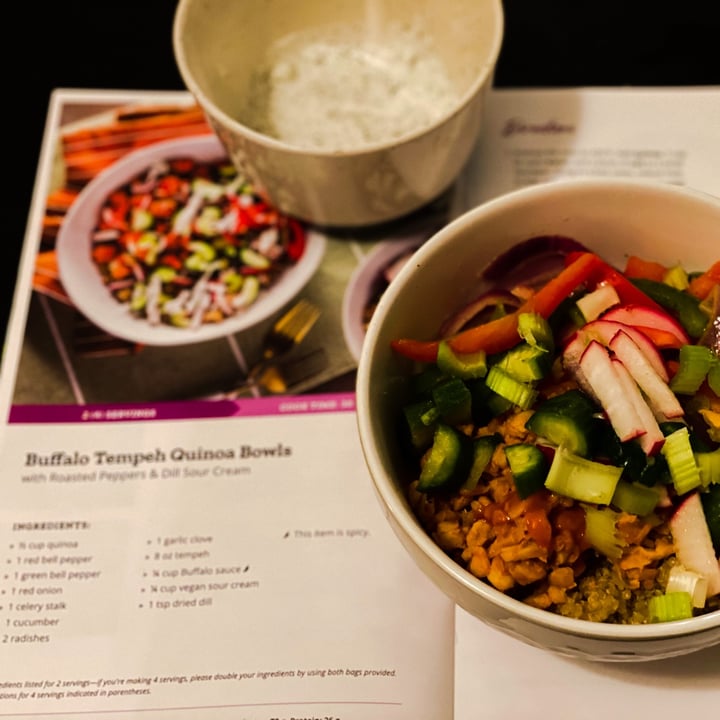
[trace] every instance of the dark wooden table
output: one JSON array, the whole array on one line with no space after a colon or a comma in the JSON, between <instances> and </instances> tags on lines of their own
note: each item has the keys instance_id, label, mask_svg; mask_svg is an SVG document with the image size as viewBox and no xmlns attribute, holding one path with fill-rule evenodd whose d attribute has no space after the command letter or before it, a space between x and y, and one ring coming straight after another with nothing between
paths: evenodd
<instances>
[{"instance_id":1,"label":"dark wooden table","mask_svg":"<svg viewBox=\"0 0 720 720\"><path fill-rule=\"evenodd\" d=\"M175 0L125 0L117 2L90 0L70 0L52 3L18 2L5 22L5 42L1 44L4 88L2 132L6 171L2 187L2 277L0 281L0 330L5 328L30 203L50 92L55 88L184 89L172 54L171 27L176 4ZM505 0L506 35L496 74L496 87L720 85L720 56L717 51L720 34L720 11L707 0L665 4L642 0L607 0L601 3L572 0Z\"/></svg>"}]
</instances>

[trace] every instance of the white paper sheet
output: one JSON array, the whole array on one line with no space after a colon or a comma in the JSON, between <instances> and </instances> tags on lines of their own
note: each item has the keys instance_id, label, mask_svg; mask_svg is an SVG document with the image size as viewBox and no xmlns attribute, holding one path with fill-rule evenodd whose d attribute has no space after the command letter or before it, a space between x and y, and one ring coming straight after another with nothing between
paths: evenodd
<instances>
[{"instance_id":1,"label":"white paper sheet","mask_svg":"<svg viewBox=\"0 0 720 720\"><path fill-rule=\"evenodd\" d=\"M13 424L4 427L0 545L0 717L53 717L64 719L117 714L127 718L364 719L493 720L542 714L555 718L632 718L652 712L652 718L674 718L688 709L713 714L720 699L720 651L713 649L671 661L631 664L586 664L549 654L497 632L456 608L420 574L394 537L376 502L358 443L352 410L145 422ZM641 177L688 185L720 196L720 148L714 118L720 117L719 89L628 89L504 90L490 94L485 134L454 192L454 214L499 194L530 183L578 175ZM9 399L30 285L34 247L24 254L0 394ZM52 160L51 137L45 147L31 227L38 229Z\"/></svg>"},{"instance_id":2,"label":"white paper sheet","mask_svg":"<svg viewBox=\"0 0 720 720\"><path fill-rule=\"evenodd\" d=\"M643 178L687 186L720 196L720 140L713 118L720 117L720 89L687 88L543 90L501 90L494 93L489 104L484 136L462 179L458 208L469 208L489 198L532 183L576 176ZM500 633L458 609L456 615L455 720L502 720L540 715L560 720L612 717L623 720L647 715L659 719L682 717L686 712L714 714L720 702L720 649L715 648L672 660L632 663L584 663L544 652Z\"/></svg>"},{"instance_id":3,"label":"white paper sheet","mask_svg":"<svg viewBox=\"0 0 720 720\"><path fill-rule=\"evenodd\" d=\"M256 720L275 718L450 718L452 702L453 606L419 572L396 541L375 499L358 444L353 412L169 422L51 427L52 442L40 441L42 426L9 426L3 463L4 500L0 512L0 546L3 550L0 653L0 716L116 712L126 717L240 717Z\"/></svg>"}]
</instances>

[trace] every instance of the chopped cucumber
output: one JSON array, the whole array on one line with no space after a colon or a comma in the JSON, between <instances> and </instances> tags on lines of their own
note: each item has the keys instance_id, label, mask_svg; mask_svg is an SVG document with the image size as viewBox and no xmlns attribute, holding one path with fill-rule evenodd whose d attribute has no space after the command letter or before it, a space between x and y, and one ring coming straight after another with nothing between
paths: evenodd
<instances>
[{"instance_id":1,"label":"chopped cucumber","mask_svg":"<svg viewBox=\"0 0 720 720\"><path fill-rule=\"evenodd\" d=\"M562 446L574 454L584 457L588 457L594 415L597 409L593 401L584 393L578 390L571 390L548 399L541 404L526 423L526 428L556 446Z\"/></svg>"},{"instance_id":2,"label":"chopped cucumber","mask_svg":"<svg viewBox=\"0 0 720 720\"><path fill-rule=\"evenodd\" d=\"M472 401L472 410L473 422L477 425L485 425L492 419L509 410L512 406L511 402L497 394L488 387L484 379L470 380L467 384L471 393Z\"/></svg>"},{"instance_id":3,"label":"chopped cucumber","mask_svg":"<svg viewBox=\"0 0 720 720\"><path fill-rule=\"evenodd\" d=\"M417 488L422 492L441 489L455 486L465 480L472 460L470 438L445 423L438 423L433 435L433 443L426 456L420 472Z\"/></svg>"},{"instance_id":4,"label":"chopped cucumber","mask_svg":"<svg viewBox=\"0 0 720 720\"><path fill-rule=\"evenodd\" d=\"M502 436L496 433L492 435L476 437L473 441L473 460L467 478L463 483L462 488L466 490L471 490L476 487L483 473L487 467L497 446L502 440Z\"/></svg>"},{"instance_id":5,"label":"chopped cucumber","mask_svg":"<svg viewBox=\"0 0 720 720\"><path fill-rule=\"evenodd\" d=\"M660 281L641 278L636 278L631 281L642 291L675 316L690 337L696 339L700 337L708 325L709 317L700 306L700 300L688 293Z\"/></svg>"},{"instance_id":6,"label":"chopped cucumber","mask_svg":"<svg viewBox=\"0 0 720 720\"><path fill-rule=\"evenodd\" d=\"M409 390L411 397L418 399L427 398L431 398L433 388L449 378L436 366L431 364L426 366L419 372L413 374L410 379Z\"/></svg>"},{"instance_id":7,"label":"chopped cucumber","mask_svg":"<svg viewBox=\"0 0 720 720\"><path fill-rule=\"evenodd\" d=\"M421 452L427 449L432 443L435 426L434 422L426 422L426 418L429 417L428 413L435 407L432 400L422 400L410 404L404 407L403 411L409 437L410 443L415 450Z\"/></svg>"},{"instance_id":8,"label":"chopped cucumber","mask_svg":"<svg viewBox=\"0 0 720 720\"><path fill-rule=\"evenodd\" d=\"M536 445L524 443L505 446L505 453L514 481L516 489L520 498L524 499L543 488L548 468L548 463L544 454Z\"/></svg>"},{"instance_id":9,"label":"chopped cucumber","mask_svg":"<svg viewBox=\"0 0 720 720\"><path fill-rule=\"evenodd\" d=\"M460 378L450 378L434 387L432 391L432 398L440 416L444 422L453 425L464 424L472 421L472 400L470 391Z\"/></svg>"}]
</instances>

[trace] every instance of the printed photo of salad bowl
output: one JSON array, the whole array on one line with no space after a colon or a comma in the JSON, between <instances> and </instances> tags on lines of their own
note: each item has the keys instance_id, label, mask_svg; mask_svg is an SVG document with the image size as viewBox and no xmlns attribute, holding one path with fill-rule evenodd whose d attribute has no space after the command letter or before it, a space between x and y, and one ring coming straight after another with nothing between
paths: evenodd
<instances>
[{"instance_id":1,"label":"printed photo of salad bowl","mask_svg":"<svg viewBox=\"0 0 720 720\"><path fill-rule=\"evenodd\" d=\"M720 249L720 200L694 190L654 182L575 178L532 186L492 199L452 221L420 247L383 294L370 321L360 355L357 379L358 429L364 456L381 506L401 544L436 585L468 612L499 630L532 645L578 659L621 662L669 658L720 644Z\"/></svg>"},{"instance_id":2,"label":"printed photo of salad bowl","mask_svg":"<svg viewBox=\"0 0 720 720\"><path fill-rule=\"evenodd\" d=\"M417 235L384 241L375 246L360 262L350 278L343 297L342 312L343 332L346 344L355 359L359 358L367 326L379 299L398 272L427 237L426 235Z\"/></svg>"},{"instance_id":3,"label":"printed photo of salad bowl","mask_svg":"<svg viewBox=\"0 0 720 720\"><path fill-rule=\"evenodd\" d=\"M207 134L160 142L135 150L97 175L79 194L64 219L57 238L56 249L61 282L73 303L91 322L116 337L148 345L169 346L201 342L245 330L275 314L302 290L319 266L325 251L325 237L270 207L236 171L217 137Z\"/></svg>"}]
</instances>

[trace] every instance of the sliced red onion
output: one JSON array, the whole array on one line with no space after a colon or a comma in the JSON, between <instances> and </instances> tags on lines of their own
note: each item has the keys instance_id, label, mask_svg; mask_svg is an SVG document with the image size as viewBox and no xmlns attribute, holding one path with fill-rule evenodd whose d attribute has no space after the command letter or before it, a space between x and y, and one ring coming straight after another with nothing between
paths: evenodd
<instances>
[{"instance_id":1,"label":"sliced red onion","mask_svg":"<svg viewBox=\"0 0 720 720\"><path fill-rule=\"evenodd\" d=\"M482 275L483 279L505 287L521 284L537 286L545 282L563 266L565 258L572 252L586 252L588 248L575 239L560 235L539 235L518 243L497 257L487 266Z\"/></svg>"},{"instance_id":2,"label":"sliced red onion","mask_svg":"<svg viewBox=\"0 0 720 720\"><path fill-rule=\"evenodd\" d=\"M475 321L476 325L480 315L486 310L501 305L517 308L522 304L522 299L505 289L494 289L486 292L458 310L444 322L440 330L440 336L449 337L469 326Z\"/></svg>"}]
</instances>

